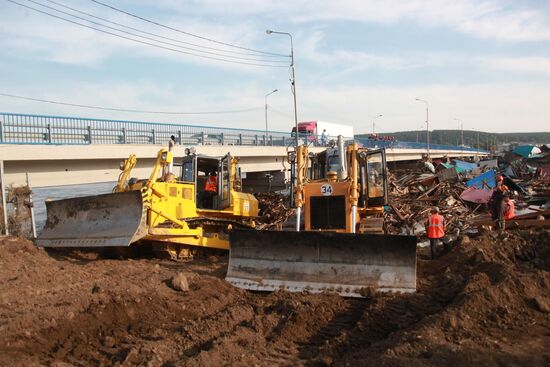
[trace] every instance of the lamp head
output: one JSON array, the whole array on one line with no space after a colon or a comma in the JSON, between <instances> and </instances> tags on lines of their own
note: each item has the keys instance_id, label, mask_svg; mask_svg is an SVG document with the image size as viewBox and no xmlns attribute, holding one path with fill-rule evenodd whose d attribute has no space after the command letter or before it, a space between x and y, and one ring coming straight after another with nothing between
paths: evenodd
<instances>
[{"instance_id":1,"label":"lamp head","mask_svg":"<svg viewBox=\"0 0 550 367\"><path fill-rule=\"evenodd\" d=\"M273 93L278 92L278 89L275 89L274 88Z\"/></svg>"},{"instance_id":2,"label":"lamp head","mask_svg":"<svg viewBox=\"0 0 550 367\"><path fill-rule=\"evenodd\" d=\"M266 30L266 34L270 34L274 32L271 30Z\"/></svg>"}]
</instances>

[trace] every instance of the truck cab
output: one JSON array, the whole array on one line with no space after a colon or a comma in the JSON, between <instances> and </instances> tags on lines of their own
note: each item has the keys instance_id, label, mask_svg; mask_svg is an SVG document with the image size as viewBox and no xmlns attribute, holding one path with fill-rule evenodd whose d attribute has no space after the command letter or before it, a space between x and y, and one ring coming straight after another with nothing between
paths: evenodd
<instances>
[{"instance_id":1,"label":"truck cab","mask_svg":"<svg viewBox=\"0 0 550 367\"><path fill-rule=\"evenodd\" d=\"M299 137L303 137L302 138L309 143L314 142L316 142L318 138L317 129L317 125L315 121L310 121L312 122L302 122L298 123L298 124ZM292 127L292 135L294 136L296 131L296 127Z\"/></svg>"}]
</instances>

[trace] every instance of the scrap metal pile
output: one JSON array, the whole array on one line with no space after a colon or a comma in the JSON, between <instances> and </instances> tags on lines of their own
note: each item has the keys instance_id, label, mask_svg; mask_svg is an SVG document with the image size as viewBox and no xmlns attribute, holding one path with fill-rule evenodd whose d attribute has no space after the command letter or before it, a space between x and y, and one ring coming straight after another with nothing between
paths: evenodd
<instances>
[{"instance_id":1,"label":"scrap metal pile","mask_svg":"<svg viewBox=\"0 0 550 367\"><path fill-rule=\"evenodd\" d=\"M261 230L268 229L280 229L290 216L294 216L295 210L290 208L288 197L280 193L268 192L266 193L259 193L255 195L258 200L259 210L259 217L257 220L257 228Z\"/></svg>"},{"instance_id":2,"label":"scrap metal pile","mask_svg":"<svg viewBox=\"0 0 550 367\"><path fill-rule=\"evenodd\" d=\"M389 179L390 208L385 213L386 232L394 234L413 234L422 238L425 234L424 223L432 206L437 206L446 220L446 233L457 238L461 232L475 232L479 226L492 224L488 212L488 202L496 183L497 172L504 172L505 183L514 194L513 198L516 204L516 217L509 223L513 227L545 227L550 226L550 168L549 160L550 153L546 153L543 157L536 157L536 160L513 156L513 159L494 159L473 163L456 160L452 163L436 160L433 165L426 165L415 172L407 171L393 173Z\"/></svg>"},{"instance_id":3,"label":"scrap metal pile","mask_svg":"<svg viewBox=\"0 0 550 367\"><path fill-rule=\"evenodd\" d=\"M446 218L447 233L456 233L457 229L462 231L469 228L471 220L480 212L481 204L473 205L464 202L459 195L467 188L460 182L452 182L439 181L438 176L434 174L414 173L408 173L398 177L395 173L390 176L389 183L391 210L385 212L386 233L395 234L411 234L421 236L425 234L424 222L427 218L431 207L436 206L440 209L440 213Z\"/></svg>"}]
</instances>

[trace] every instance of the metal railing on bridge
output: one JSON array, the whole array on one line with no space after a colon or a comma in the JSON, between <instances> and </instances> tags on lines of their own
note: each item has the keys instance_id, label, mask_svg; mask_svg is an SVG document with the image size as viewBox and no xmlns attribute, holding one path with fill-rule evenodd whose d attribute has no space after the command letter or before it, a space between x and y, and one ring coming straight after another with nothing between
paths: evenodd
<instances>
[{"instance_id":1,"label":"metal railing on bridge","mask_svg":"<svg viewBox=\"0 0 550 367\"><path fill-rule=\"evenodd\" d=\"M366 138L362 138L356 137L355 140L359 143L368 148L390 148L413 149L427 149L427 144L423 142L414 142L382 140L378 140ZM434 144L430 143L429 147L431 151L432 150L448 150L470 152L476 152L486 154L490 152L484 150L468 147L455 146L438 144Z\"/></svg>"},{"instance_id":2,"label":"metal railing on bridge","mask_svg":"<svg viewBox=\"0 0 550 367\"><path fill-rule=\"evenodd\" d=\"M295 138L289 133L257 130L213 127L179 124L113 120L37 115L6 113L0 113L0 143L9 144L41 144L64 145L111 144L166 144L172 135L176 137L176 142L183 145L262 145L285 146L291 144Z\"/></svg>"},{"instance_id":3,"label":"metal railing on bridge","mask_svg":"<svg viewBox=\"0 0 550 367\"><path fill-rule=\"evenodd\" d=\"M0 144L32 144L65 145L114 144L166 144L172 135L176 137L176 142L182 145L230 145L269 146L288 146L293 144L295 137L292 133L270 131L266 132L261 130L225 128L180 124L114 120L39 115L8 113L0 113ZM378 140L365 138L355 138L363 146L371 148L389 148L426 149L426 143ZM474 148L430 144L430 149L453 150L459 150L475 152L485 152ZM299 139L317 145L318 141L317 137L304 134L300 134Z\"/></svg>"}]
</instances>

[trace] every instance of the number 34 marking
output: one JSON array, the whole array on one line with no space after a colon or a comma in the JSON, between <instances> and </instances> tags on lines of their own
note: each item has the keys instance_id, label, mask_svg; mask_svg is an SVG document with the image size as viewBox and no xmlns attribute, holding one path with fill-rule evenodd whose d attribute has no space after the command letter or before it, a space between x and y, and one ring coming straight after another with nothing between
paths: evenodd
<instances>
[{"instance_id":1,"label":"number 34 marking","mask_svg":"<svg viewBox=\"0 0 550 367\"><path fill-rule=\"evenodd\" d=\"M333 187L329 184L325 184L321 186L321 191L322 195L327 196L328 196L332 195L333 191Z\"/></svg>"}]
</instances>

